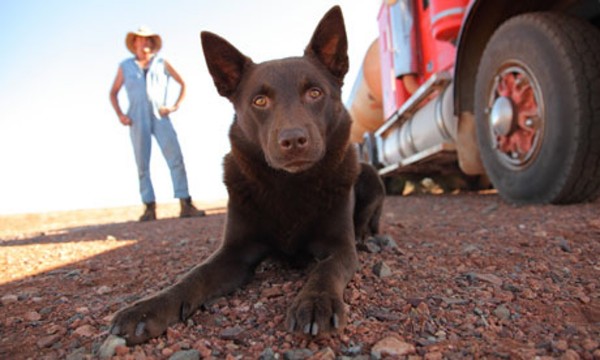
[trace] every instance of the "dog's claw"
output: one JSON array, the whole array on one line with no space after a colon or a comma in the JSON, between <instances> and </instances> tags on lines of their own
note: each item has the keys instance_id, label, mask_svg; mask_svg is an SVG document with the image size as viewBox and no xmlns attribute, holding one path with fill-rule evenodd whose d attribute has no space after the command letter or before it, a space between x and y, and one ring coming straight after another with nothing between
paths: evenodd
<instances>
[{"instance_id":1,"label":"dog's claw","mask_svg":"<svg viewBox=\"0 0 600 360\"><path fill-rule=\"evenodd\" d=\"M334 328L337 329L341 326L340 325L339 316L338 315L334 313L332 319L332 323Z\"/></svg>"},{"instance_id":2,"label":"dog's claw","mask_svg":"<svg viewBox=\"0 0 600 360\"><path fill-rule=\"evenodd\" d=\"M137 324L135 331L135 336L140 337L144 332L146 325L146 323L145 322L141 322Z\"/></svg>"},{"instance_id":3,"label":"dog's claw","mask_svg":"<svg viewBox=\"0 0 600 360\"><path fill-rule=\"evenodd\" d=\"M119 325L113 325L110 329L110 334L115 335L119 335L121 329Z\"/></svg>"}]
</instances>

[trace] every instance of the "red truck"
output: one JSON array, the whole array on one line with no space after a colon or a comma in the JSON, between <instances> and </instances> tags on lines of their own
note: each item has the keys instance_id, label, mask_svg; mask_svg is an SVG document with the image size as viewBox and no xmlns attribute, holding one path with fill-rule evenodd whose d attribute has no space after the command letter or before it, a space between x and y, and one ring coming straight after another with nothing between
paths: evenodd
<instances>
[{"instance_id":1,"label":"red truck","mask_svg":"<svg viewBox=\"0 0 600 360\"><path fill-rule=\"evenodd\" d=\"M576 203L596 199L600 192L600 0L525 0L511 1L475 0L385 0L378 15L379 36L368 50L347 105L353 119L352 140L360 145L362 159L378 167L381 176L388 177L400 174L442 175L457 171L464 175L486 177L503 198L513 203Z\"/></svg>"}]
</instances>

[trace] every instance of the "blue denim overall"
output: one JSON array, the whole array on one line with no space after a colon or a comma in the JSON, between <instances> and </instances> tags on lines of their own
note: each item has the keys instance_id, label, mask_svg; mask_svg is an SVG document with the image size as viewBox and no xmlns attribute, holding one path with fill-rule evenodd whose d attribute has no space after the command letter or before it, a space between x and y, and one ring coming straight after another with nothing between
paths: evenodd
<instances>
[{"instance_id":1,"label":"blue denim overall","mask_svg":"<svg viewBox=\"0 0 600 360\"><path fill-rule=\"evenodd\" d=\"M143 203L150 203L155 201L155 195L150 175L150 163L152 135L154 135L170 170L175 198L189 198L187 178L183 157L175 130L169 117L161 117L158 110L162 106L166 106L168 83L170 76L166 69L163 59L156 56L151 61L146 75L133 58L126 59L120 64L124 78L124 83L130 104L126 115L131 119L130 134L136 161L139 179L139 188Z\"/></svg>"}]
</instances>

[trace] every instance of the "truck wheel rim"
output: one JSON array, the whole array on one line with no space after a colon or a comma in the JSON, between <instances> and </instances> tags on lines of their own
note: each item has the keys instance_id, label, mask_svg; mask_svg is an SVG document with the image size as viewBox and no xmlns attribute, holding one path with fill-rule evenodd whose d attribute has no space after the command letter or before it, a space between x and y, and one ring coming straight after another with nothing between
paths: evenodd
<instances>
[{"instance_id":1,"label":"truck wheel rim","mask_svg":"<svg viewBox=\"0 0 600 360\"><path fill-rule=\"evenodd\" d=\"M500 68L494 80L486 112L490 126L490 135L495 153L502 163L514 170L521 170L529 166L537 156L541 147L544 124L542 92L535 78L525 65L517 62L512 61Z\"/></svg>"}]
</instances>

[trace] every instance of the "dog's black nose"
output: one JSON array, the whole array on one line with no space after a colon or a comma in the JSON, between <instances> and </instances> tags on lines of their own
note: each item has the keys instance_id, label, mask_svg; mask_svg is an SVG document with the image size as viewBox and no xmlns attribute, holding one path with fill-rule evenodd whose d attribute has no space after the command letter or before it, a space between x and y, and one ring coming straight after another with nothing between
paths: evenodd
<instances>
[{"instance_id":1,"label":"dog's black nose","mask_svg":"<svg viewBox=\"0 0 600 360\"><path fill-rule=\"evenodd\" d=\"M287 151L304 148L308 145L308 138L307 134L305 130L300 128L283 129L279 134L278 139L279 144L282 150Z\"/></svg>"}]
</instances>

